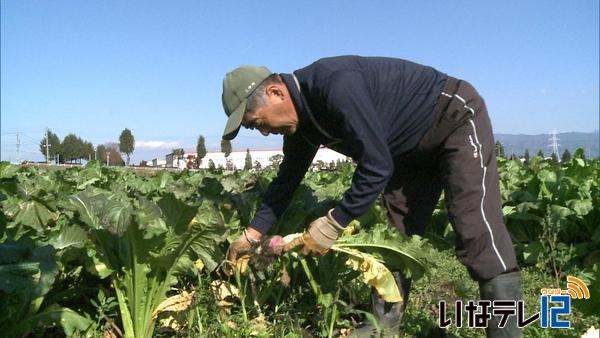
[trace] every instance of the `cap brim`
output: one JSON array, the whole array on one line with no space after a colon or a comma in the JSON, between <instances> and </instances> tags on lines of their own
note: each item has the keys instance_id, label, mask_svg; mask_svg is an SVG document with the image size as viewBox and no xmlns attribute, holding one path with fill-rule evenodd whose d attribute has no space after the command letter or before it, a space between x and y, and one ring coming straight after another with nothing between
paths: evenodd
<instances>
[{"instance_id":1,"label":"cap brim","mask_svg":"<svg viewBox=\"0 0 600 338\"><path fill-rule=\"evenodd\" d=\"M239 131L247 103L247 99L241 102L239 106L235 109L228 119L222 138L226 140L231 140L236 137Z\"/></svg>"}]
</instances>

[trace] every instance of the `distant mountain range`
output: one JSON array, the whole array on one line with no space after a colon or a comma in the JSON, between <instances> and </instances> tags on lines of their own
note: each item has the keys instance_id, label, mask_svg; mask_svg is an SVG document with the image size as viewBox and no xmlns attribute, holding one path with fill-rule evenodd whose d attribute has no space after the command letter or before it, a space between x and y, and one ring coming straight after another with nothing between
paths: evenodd
<instances>
[{"instance_id":1,"label":"distant mountain range","mask_svg":"<svg viewBox=\"0 0 600 338\"><path fill-rule=\"evenodd\" d=\"M546 157L552 155L552 134L529 135L515 134L495 134L495 139L501 143L504 149L505 155L509 156L513 153L521 157L524 153L525 149L529 149L530 156L535 156L539 150L542 150ZM596 158L600 156L600 132L598 130L589 133L577 132L557 133L559 148L559 158L563 153L566 148L573 154L576 149L580 148L584 149L587 158Z\"/></svg>"}]
</instances>

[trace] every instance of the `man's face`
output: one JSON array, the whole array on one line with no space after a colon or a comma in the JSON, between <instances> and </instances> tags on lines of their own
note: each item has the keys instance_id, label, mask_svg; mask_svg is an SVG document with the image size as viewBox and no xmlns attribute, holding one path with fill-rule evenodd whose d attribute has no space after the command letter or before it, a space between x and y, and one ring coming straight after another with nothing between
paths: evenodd
<instances>
[{"instance_id":1,"label":"man's face","mask_svg":"<svg viewBox=\"0 0 600 338\"><path fill-rule=\"evenodd\" d=\"M242 120L242 126L249 129L258 129L262 135L267 136L270 134L283 135L290 135L296 132L298 121L297 115L286 88L275 88L275 90L269 87L267 90L267 102L262 106L252 111L246 111ZM284 94L283 89L286 89Z\"/></svg>"}]
</instances>

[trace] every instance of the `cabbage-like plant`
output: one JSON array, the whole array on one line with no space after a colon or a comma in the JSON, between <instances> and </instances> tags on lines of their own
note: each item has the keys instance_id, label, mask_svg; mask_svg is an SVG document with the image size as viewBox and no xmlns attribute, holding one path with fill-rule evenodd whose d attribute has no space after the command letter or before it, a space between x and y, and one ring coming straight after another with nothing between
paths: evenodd
<instances>
[{"instance_id":1,"label":"cabbage-like plant","mask_svg":"<svg viewBox=\"0 0 600 338\"><path fill-rule=\"evenodd\" d=\"M218 244L226 238L227 230L223 223L222 214L206 200L199 205L190 205L177 199L173 194L166 194L156 202L149 200L142 196L132 199L123 192L113 192L95 188L89 188L69 198L70 208L76 212L78 219L88 227L98 260L109 272L118 300L125 337L152 337L155 318L153 314L166 297L167 288L176 281L174 273L179 262L192 251L201 258L208 269L214 269L223 256L218 250Z\"/></svg>"},{"instance_id":2,"label":"cabbage-like plant","mask_svg":"<svg viewBox=\"0 0 600 338\"><path fill-rule=\"evenodd\" d=\"M71 336L75 331L84 331L92 325L92 321L69 308L61 306L55 303L45 304L47 294L52 288L59 269L55 260L56 249L49 245L40 246L33 243L31 239L24 237L16 241L10 241L0 244L0 309L0 331L4 337L22 337L44 327L60 325L67 336Z\"/></svg>"}]
</instances>

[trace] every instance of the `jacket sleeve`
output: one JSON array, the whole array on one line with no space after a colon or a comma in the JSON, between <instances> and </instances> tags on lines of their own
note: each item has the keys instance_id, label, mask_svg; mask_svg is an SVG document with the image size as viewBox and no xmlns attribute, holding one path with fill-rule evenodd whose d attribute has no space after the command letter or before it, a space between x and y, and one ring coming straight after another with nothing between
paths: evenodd
<instances>
[{"instance_id":1,"label":"jacket sleeve","mask_svg":"<svg viewBox=\"0 0 600 338\"><path fill-rule=\"evenodd\" d=\"M263 201L250 224L254 228L264 235L273 226L289 204L293 195L306 173L318 149L303 138L298 131L294 135L284 136L284 142L283 149L284 157L277 175L270 184L264 196Z\"/></svg>"},{"instance_id":2,"label":"jacket sleeve","mask_svg":"<svg viewBox=\"0 0 600 338\"><path fill-rule=\"evenodd\" d=\"M340 204L333 210L332 216L344 227L354 219L367 212L383 190L392 175L394 167L393 160L387 142L387 129L380 123L381 119L372 99L369 89L361 73L354 71L341 71L331 75L328 88L324 92L325 100L329 110L341 116L345 141L350 143L355 152L355 160L357 164L350 188L346 192Z\"/></svg>"}]
</instances>

